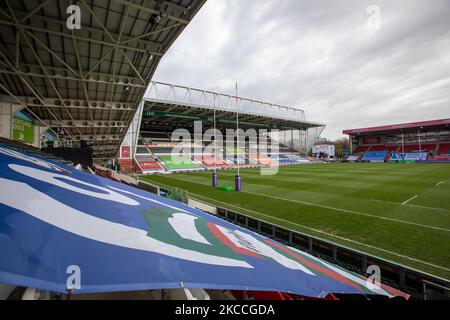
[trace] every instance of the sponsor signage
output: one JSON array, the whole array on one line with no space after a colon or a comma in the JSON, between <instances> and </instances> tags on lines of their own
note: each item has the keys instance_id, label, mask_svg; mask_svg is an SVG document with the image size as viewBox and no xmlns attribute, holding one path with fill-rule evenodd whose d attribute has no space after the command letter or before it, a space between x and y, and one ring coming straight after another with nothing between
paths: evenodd
<instances>
[{"instance_id":1,"label":"sponsor signage","mask_svg":"<svg viewBox=\"0 0 450 320\"><path fill-rule=\"evenodd\" d=\"M125 158L123 159L131 158L131 147L129 146L122 146L121 149L121 154L120 158Z\"/></svg>"},{"instance_id":2,"label":"sponsor signage","mask_svg":"<svg viewBox=\"0 0 450 320\"><path fill-rule=\"evenodd\" d=\"M34 125L32 121L22 119L17 117L13 117L12 122L12 136L13 140L19 141L31 144L34 142Z\"/></svg>"},{"instance_id":3,"label":"sponsor signage","mask_svg":"<svg viewBox=\"0 0 450 320\"><path fill-rule=\"evenodd\" d=\"M335 155L335 146L333 145L314 145L312 151L313 154L318 154L323 153L321 154L326 154L331 157L334 157Z\"/></svg>"}]
</instances>

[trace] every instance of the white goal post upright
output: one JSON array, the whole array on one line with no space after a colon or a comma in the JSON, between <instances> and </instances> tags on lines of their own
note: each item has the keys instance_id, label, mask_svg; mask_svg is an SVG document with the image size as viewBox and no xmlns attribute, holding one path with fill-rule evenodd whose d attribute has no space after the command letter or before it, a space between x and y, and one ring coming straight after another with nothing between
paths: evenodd
<instances>
[{"instance_id":1,"label":"white goal post upright","mask_svg":"<svg viewBox=\"0 0 450 320\"><path fill-rule=\"evenodd\" d=\"M214 157L213 155L214 163L214 170L212 174L212 185L215 189L218 185L218 181L217 166L217 140L216 121L216 100L217 96L218 95L214 94L214 107L213 116L214 136Z\"/></svg>"},{"instance_id":2,"label":"white goal post upright","mask_svg":"<svg viewBox=\"0 0 450 320\"><path fill-rule=\"evenodd\" d=\"M238 83L236 82L235 94L236 102L235 100L236 106L236 125L237 145L236 149L237 163L237 174L235 177L235 191L240 192L242 191L242 179L240 173L240 158L239 160L240 153L239 147L240 145L239 124L239 120L238 99Z\"/></svg>"}]
</instances>

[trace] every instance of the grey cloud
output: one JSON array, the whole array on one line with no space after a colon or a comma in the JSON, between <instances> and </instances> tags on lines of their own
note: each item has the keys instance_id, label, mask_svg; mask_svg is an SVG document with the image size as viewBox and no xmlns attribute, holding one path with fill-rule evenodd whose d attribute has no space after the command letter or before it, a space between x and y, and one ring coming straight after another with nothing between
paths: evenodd
<instances>
[{"instance_id":1,"label":"grey cloud","mask_svg":"<svg viewBox=\"0 0 450 320\"><path fill-rule=\"evenodd\" d=\"M327 128L323 135L328 138L339 138L343 129L408 121L450 117L450 0L386 0L380 1L348 0L209 0L204 7L164 57L155 76L156 80L189 86L233 93L235 80L240 83L240 95L248 97L305 109L308 120L326 123ZM371 4L380 6L382 15L382 28L376 31L368 29L366 8Z\"/></svg>"}]
</instances>

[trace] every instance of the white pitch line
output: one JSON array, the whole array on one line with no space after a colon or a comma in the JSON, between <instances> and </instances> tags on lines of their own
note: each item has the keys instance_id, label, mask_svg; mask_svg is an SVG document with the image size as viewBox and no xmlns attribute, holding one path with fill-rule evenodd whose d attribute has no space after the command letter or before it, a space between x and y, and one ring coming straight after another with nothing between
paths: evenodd
<instances>
[{"instance_id":1,"label":"white pitch line","mask_svg":"<svg viewBox=\"0 0 450 320\"><path fill-rule=\"evenodd\" d=\"M417 198L419 196L417 195L414 196L402 203L402 205L405 205L411 201Z\"/></svg>"},{"instance_id":2,"label":"white pitch line","mask_svg":"<svg viewBox=\"0 0 450 320\"><path fill-rule=\"evenodd\" d=\"M280 218L275 217L270 215L255 211L250 209L242 208L238 206L223 202L218 200L194 193L190 193L190 194L224 204L233 207L250 212L276 220L280 221L312 231L332 237L345 241L360 245L399 257L439 269L447 271L450 271L450 269L442 266L433 264L419 259L400 254L384 249L371 245L339 236L328 233L321 230L309 227L287 220Z\"/></svg>"},{"instance_id":3,"label":"white pitch line","mask_svg":"<svg viewBox=\"0 0 450 320\"><path fill-rule=\"evenodd\" d=\"M447 213L450 212L450 210L446 209L433 207L419 205L407 204L404 206L419 208L427 209L430 210L443 211ZM402 204L398 202L390 201L375 199L367 199L370 201L385 203L396 205L402 205Z\"/></svg>"},{"instance_id":4,"label":"white pitch line","mask_svg":"<svg viewBox=\"0 0 450 320\"><path fill-rule=\"evenodd\" d=\"M356 211L351 210L332 207L308 202L297 200L288 199L284 198L249 192L243 192L256 195L261 196L267 197L280 200L287 201L304 204L306 205L319 207L331 210L359 215L393 222L406 224L420 227L443 231L450 232L450 230L448 229L421 224L397 219L389 218L382 216L374 215Z\"/></svg>"},{"instance_id":5,"label":"white pitch line","mask_svg":"<svg viewBox=\"0 0 450 320\"><path fill-rule=\"evenodd\" d=\"M266 194L249 192L247 191L242 191L240 192L245 193L274 199L279 200L297 203L303 204L305 205L318 207L340 212L350 213L352 214L370 217L372 218L384 220L399 223L425 228L447 232L450 232L450 230L445 228L431 226L412 222L408 221L390 218L361 212L345 209L337 208L329 206L312 203L299 200L296 200L267 195ZM181 180L187 182L203 185L209 185L209 184L191 181L191 180L178 179L174 178L176 180Z\"/></svg>"},{"instance_id":6,"label":"white pitch line","mask_svg":"<svg viewBox=\"0 0 450 320\"><path fill-rule=\"evenodd\" d=\"M440 182L435 185L436 186L438 186L444 183L446 180L444 180Z\"/></svg>"},{"instance_id":7,"label":"white pitch line","mask_svg":"<svg viewBox=\"0 0 450 320\"><path fill-rule=\"evenodd\" d=\"M398 202L390 201L375 199L363 199L361 200L366 200L376 202L391 204L396 205L398 206L403 205L410 207L427 209L429 210L442 211L447 213L450 212L450 210L441 208L427 206L410 204L405 204ZM447 180L444 180L436 185L436 186L441 184ZM204 185L208 185L209 184L199 183L200 184ZM186 181L188 180L181 179L181 180Z\"/></svg>"}]
</instances>

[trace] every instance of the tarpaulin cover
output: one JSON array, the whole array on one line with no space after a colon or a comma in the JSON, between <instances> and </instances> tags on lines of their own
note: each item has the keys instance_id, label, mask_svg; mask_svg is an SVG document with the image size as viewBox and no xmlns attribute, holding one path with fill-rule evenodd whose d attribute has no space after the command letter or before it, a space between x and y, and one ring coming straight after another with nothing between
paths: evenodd
<instances>
[{"instance_id":1,"label":"tarpaulin cover","mask_svg":"<svg viewBox=\"0 0 450 320\"><path fill-rule=\"evenodd\" d=\"M390 288L371 288L364 278L298 250L281 244L183 204L93 175L87 174L61 164L0 147L0 283L11 284L60 292L66 292L68 288L74 289L74 293L85 293L180 288L229 289L289 292L312 297L325 297L328 293L371 294L395 295L400 293Z\"/></svg>"}]
</instances>

